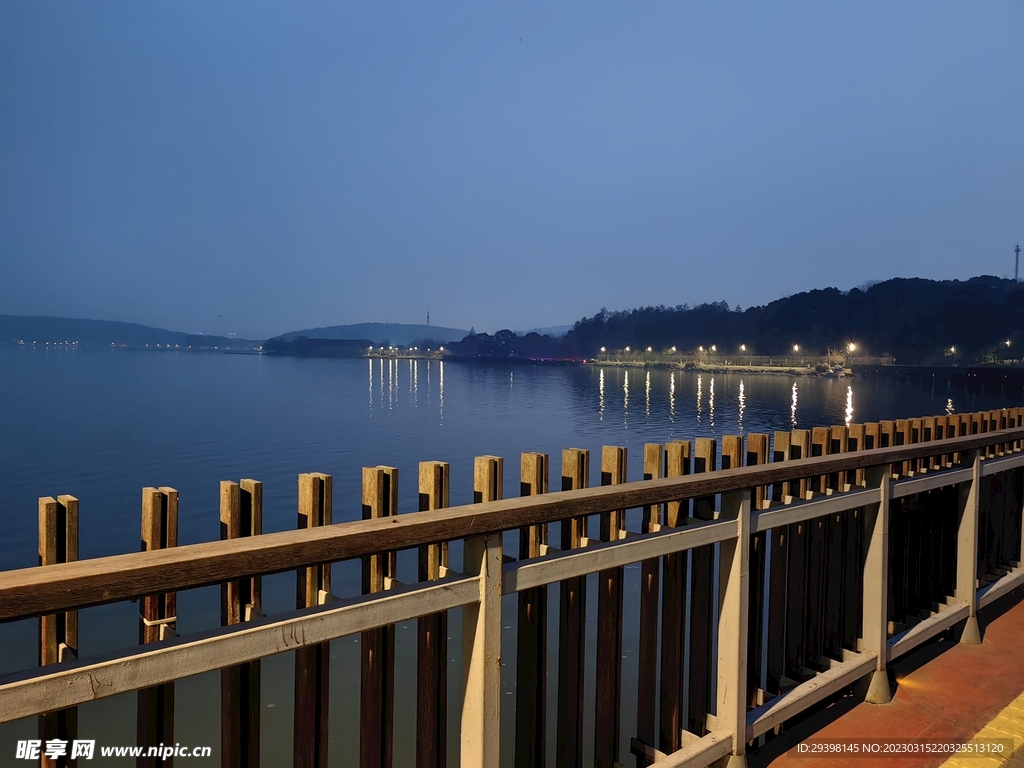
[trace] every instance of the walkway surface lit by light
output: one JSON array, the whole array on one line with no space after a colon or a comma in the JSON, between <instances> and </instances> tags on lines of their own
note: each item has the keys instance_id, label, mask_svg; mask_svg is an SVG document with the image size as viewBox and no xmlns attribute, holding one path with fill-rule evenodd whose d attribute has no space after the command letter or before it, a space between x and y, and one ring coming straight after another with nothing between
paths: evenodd
<instances>
[{"instance_id":1,"label":"walkway surface lit by light","mask_svg":"<svg viewBox=\"0 0 1024 768\"><path fill-rule=\"evenodd\" d=\"M948 638L936 640L892 664L897 686L891 704L879 706L865 703L854 695L842 696L748 756L751 768L802 768L894 766L901 768L1024 768L1024 652L1021 640L1024 636L1024 602L1013 596L993 604L979 613L985 640L980 646L963 646ZM798 757L792 750L804 740L889 739L949 740L961 743L973 739L1015 739L1016 754L1012 758L952 757L945 755L902 756L897 758L826 758Z\"/></svg>"}]
</instances>

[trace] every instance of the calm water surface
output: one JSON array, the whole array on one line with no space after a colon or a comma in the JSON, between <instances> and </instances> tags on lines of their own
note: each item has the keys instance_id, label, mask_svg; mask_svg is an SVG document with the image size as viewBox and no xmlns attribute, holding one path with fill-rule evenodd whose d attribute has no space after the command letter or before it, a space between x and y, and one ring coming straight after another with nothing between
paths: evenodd
<instances>
[{"instance_id":1,"label":"calm water surface","mask_svg":"<svg viewBox=\"0 0 1024 768\"><path fill-rule=\"evenodd\" d=\"M451 504L471 502L473 456L488 454L506 457L505 496L518 495L518 456L525 450L551 454L552 488L557 487L561 448L580 447L592 450L592 483L597 484L601 445L627 446L629 479L641 479L643 443L907 417L1016 404L957 391L932 391L874 381L688 373L607 367L539 367L382 360L326 360L197 353L108 351L43 351L0 345L0 570L37 564L37 498L67 493L80 498L80 555L87 558L139 550L141 487L172 486L180 492L180 544L219 538L218 483L225 479L256 478L264 482L264 532L295 528L298 473L325 472L334 475L334 521L359 517L361 467L383 464L400 468L400 511L416 509L418 461L439 460L451 462ZM358 744L359 638L343 638L332 643L331 764L352 765ZM264 660L262 751L267 766L290 765L292 654ZM175 740L184 745L213 745L215 759L190 763L219 764L219 677L207 674L177 684ZM120 603L80 613L80 650L82 657L130 646L137 642L137 605ZM106 745L135 745L134 695L114 697L80 708L80 734ZM414 623L398 631L396 766L412 764ZM638 605L627 596L639 588L639 566L626 570L623 744L633 735ZM36 621L0 625L0 673L36 665ZM183 634L219 624L219 589L207 588L179 594L178 629ZM515 609L509 600L503 624L507 640L503 721L510 727L513 711ZM294 609L294 575L282 574L264 579L264 610L275 612ZM34 722L0 725L0 765L13 759L15 738L34 738ZM334 592L343 595L358 593L358 564L334 565ZM452 657L458 659L459 611L450 620ZM414 579L414 555L401 557L399 578ZM593 632L589 633L587 685L593 690ZM449 715L452 755L457 755L457 711ZM456 663L450 664L452 700L460 688ZM558 653L550 653L553 679Z\"/></svg>"}]
</instances>

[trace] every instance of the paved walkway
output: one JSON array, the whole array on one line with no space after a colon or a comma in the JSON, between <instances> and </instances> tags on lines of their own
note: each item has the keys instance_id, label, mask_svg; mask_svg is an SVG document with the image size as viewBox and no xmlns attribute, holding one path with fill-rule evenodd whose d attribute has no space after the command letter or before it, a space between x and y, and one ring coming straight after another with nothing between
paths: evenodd
<instances>
[{"instance_id":1,"label":"paved walkway","mask_svg":"<svg viewBox=\"0 0 1024 768\"><path fill-rule=\"evenodd\" d=\"M1008 596L979 614L984 640L981 646L964 646L947 639L935 640L894 663L897 688L891 704L880 706L868 704L851 695L832 702L749 756L750 768L769 766L773 768L868 768L872 766L897 766L901 768L929 768L945 764L951 768L1024 768L1024 602L1015 602L1020 596ZM790 750L806 739L884 739L889 738L964 741L974 738L1014 738L1017 754L1012 758L956 758L947 760L941 756L909 756L896 758L798 757Z\"/></svg>"}]
</instances>

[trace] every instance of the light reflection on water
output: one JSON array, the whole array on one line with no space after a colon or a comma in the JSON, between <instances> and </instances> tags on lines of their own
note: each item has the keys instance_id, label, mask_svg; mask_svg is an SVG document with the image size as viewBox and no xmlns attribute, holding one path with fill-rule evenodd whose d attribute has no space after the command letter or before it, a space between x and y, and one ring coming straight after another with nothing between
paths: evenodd
<instances>
[{"instance_id":1,"label":"light reflection on water","mask_svg":"<svg viewBox=\"0 0 1024 768\"><path fill-rule=\"evenodd\" d=\"M218 539L218 481L252 476L264 482L265 532L295 528L296 474L320 470L334 475L334 520L360 518L360 466L399 466L400 511L416 509L418 461L451 461L451 503L467 503L472 497L472 457L486 453L506 457L505 497L517 496L519 453L539 450L551 456L551 488L558 488L560 449L575 444L598 452L602 444L624 445L632 455L629 480L640 479L642 444L713 435L721 425L735 424L740 432L770 432L796 426L799 396L800 423L810 426L845 422L866 421L980 409L1006 403L957 392L937 398L910 386L872 381L717 374L707 378L691 371L645 370L645 419L628 420L630 371L619 367L530 367L409 361L410 400L400 397L399 360L388 360L388 398L384 397L384 360L328 360L178 353L112 352L41 353L0 347L0 568L35 566L37 497L70 492L81 499L81 556L96 557L138 549L140 487L170 485L181 492L179 541L183 544ZM340 750L357 739L358 641L347 637L332 643L331 755L345 763ZM290 762L292 656L286 653L265 661L264 710L265 762L270 765ZM176 738L182 743L215 744L219 741L218 684L215 674L181 682ZM127 603L81 611L81 650L84 657L132 646L137 640L137 607ZM127 695L80 708L81 728L108 744L135 743L132 697ZM34 666L35 623L0 625L0 673ZM196 632L219 624L219 589L209 588L179 594L179 631ZM264 604L268 612L284 612L294 606L294 575L282 573L265 578ZM624 691L635 681L636 601L627 602ZM334 565L334 590L341 595L357 594L362 579L358 562ZM398 682L396 722L408 720L413 676L407 664ZM0 754L15 735L34 739L34 722L0 727ZM415 621L398 631L399 657L408 663L415 645ZM415 555L399 558L400 579L415 580ZM624 582L629 596L639 585L638 569L630 569ZM452 614L453 657L457 658L458 627ZM505 681L514 680L514 658L503 669ZM503 618L514 636L515 610ZM621 722L636 722L627 702ZM419 373L425 375L424 397L420 398ZM609 394L621 385L622 402ZM461 555L453 545L453 567Z\"/></svg>"},{"instance_id":2,"label":"light reflection on water","mask_svg":"<svg viewBox=\"0 0 1024 768\"><path fill-rule=\"evenodd\" d=\"M738 427L740 432L743 433L743 419L745 407L745 390L742 378L739 383L738 412Z\"/></svg>"}]
</instances>

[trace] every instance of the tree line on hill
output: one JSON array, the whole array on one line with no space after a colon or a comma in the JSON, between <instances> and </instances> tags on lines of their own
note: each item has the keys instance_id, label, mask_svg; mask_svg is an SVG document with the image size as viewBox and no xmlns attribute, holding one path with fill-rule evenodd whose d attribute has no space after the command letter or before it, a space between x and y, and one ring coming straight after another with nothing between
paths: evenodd
<instances>
[{"instance_id":1,"label":"tree line on hill","mask_svg":"<svg viewBox=\"0 0 1024 768\"><path fill-rule=\"evenodd\" d=\"M940 281L900 278L866 285L847 291L829 288L795 294L762 306L730 309L726 302L674 306L651 306L622 311L601 310L593 316L580 319L564 337L556 338L533 333L521 336L505 329L492 335L472 333L450 347L455 356L478 358L596 358L602 346L610 352L624 349L665 351L673 347L683 353L714 345L725 355L790 355L795 344L807 355L825 355L831 348L844 350L853 342L858 356L894 357L902 364L962 363L1021 357L1024 332L1024 286L1011 280L985 276L962 281Z\"/></svg>"}]
</instances>

